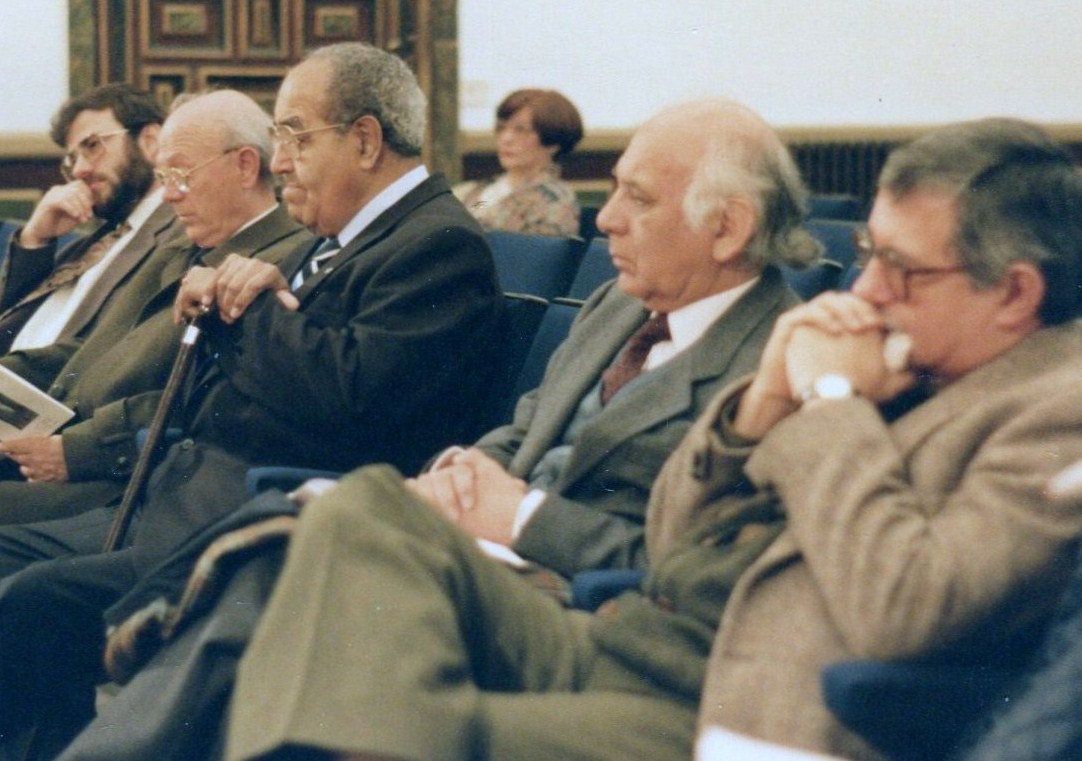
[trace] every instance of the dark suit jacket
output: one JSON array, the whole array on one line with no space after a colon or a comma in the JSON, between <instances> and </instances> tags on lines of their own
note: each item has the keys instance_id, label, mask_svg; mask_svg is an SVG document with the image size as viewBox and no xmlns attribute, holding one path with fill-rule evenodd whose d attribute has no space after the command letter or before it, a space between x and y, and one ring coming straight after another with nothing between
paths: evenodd
<instances>
[{"instance_id":1,"label":"dark suit jacket","mask_svg":"<svg viewBox=\"0 0 1082 761\"><path fill-rule=\"evenodd\" d=\"M171 309L180 282L199 250L186 238L165 244L151 254L126 283L116 290L84 342L68 341L39 349L11 353L0 361L75 410L76 415L61 433L71 483L50 485L14 481L0 482L0 523L18 522L31 513L38 521L119 497L137 456L134 434L149 424L174 361L182 329L172 323ZM280 208L198 258L205 266L216 266L230 253L249 255L277 264L301 242L311 237Z\"/></svg>"},{"instance_id":2,"label":"dark suit jacket","mask_svg":"<svg viewBox=\"0 0 1082 761\"><path fill-rule=\"evenodd\" d=\"M21 305L20 300L32 291L59 265L78 258L102 236L100 228L91 235L76 241L56 252L55 242L42 249L25 249L11 242L0 275L0 353L8 352L15 337L29 318L45 300L45 295ZM130 277L152 252L168 241L183 237L183 229L170 205L163 202L136 231L132 238L88 292L61 332L61 340L78 337L85 334L113 291Z\"/></svg>"},{"instance_id":3,"label":"dark suit jacket","mask_svg":"<svg viewBox=\"0 0 1082 761\"><path fill-rule=\"evenodd\" d=\"M301 309L289 312L269 293L261 294L233 327L210 318L201 348L216 357L185 402L181 423L189 438L174 446L149 483L146 503L135 527L134 543L142 563L153 563L194 530L239 506L243 500L243 470L250 464L280 464L346 470L368 462L388 462L407 472L416 469L440 447L459 439L472 420L477 398L497 354L503 304L485 234L439 177L431 177L380 216L296 291ZM305 244L288 257L283 267L288 280L317 244Z\"/></svg>"},{"instance_id":4,"label":"dark suit jacket","mask_svg":"<svg viewBox=\"0 0 1082 761\"><path fill-rule=\"evenodd\" d=\"M568 576L582 569L645 566L643 527L648 494L661 466L716 391L725 384L755 369L777 315L798 301L775 268L767 268L759 282L712 325L697 343L620 394L595 418L587 424L555 488L524 529L513 548L522 555ZM553 356L539 388L523 396L517 406L513 422L484 436L476 445L504 464L512 474L526 479L542 457L558 442L585 394L591 390L629 336L649 315L640 302L609 285L596 292L582 309L568 337Z\"/></svg>"}]
</instances>

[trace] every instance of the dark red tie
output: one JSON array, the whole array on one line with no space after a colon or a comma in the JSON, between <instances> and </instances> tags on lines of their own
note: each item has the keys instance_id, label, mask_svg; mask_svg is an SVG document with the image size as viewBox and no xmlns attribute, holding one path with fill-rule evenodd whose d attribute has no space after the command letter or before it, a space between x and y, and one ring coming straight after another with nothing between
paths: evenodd
<instances>
[{"instance_id":1,"label":"dark red tie","mask_svg":"<svg viewBox=\"0 0 1082 761\"><path fill-rule=\"evenodd\" d=\"M648 354L654 345L671 338L666 315L662 313L651 317L630 336L618 360L604 371L602 378L601 400L603 405L608 403L621 387L641 373Z\"/></svg>"}]
</instances>

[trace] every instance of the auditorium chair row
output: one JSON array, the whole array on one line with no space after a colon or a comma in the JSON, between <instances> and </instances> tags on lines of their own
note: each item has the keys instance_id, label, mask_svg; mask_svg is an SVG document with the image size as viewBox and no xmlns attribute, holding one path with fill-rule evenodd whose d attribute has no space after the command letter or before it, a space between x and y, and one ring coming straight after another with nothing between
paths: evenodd
<instances>
[{"instance_id":1,"label":"auditorium chair row","mask_svg":"<svg viewBox=\"0 0 1082 761\"><path fill-rule=\"evenodd\" d=\"M544 299L565 298L584 300L602 283L617 275L609 255L609 239L599 236L591 239L551 237L491 230L488 235L493 252L499 282L503 292L526 294ZM783 273L789 283L803 298L808 299L825 290L844 286L851 277L850 268L855 264L856 252L853 237L859 223L854 221L815 219L806 221L806 228L824 247L824 258L807 268L799 270L783 266Z\"/></svg>"}]
</instances>

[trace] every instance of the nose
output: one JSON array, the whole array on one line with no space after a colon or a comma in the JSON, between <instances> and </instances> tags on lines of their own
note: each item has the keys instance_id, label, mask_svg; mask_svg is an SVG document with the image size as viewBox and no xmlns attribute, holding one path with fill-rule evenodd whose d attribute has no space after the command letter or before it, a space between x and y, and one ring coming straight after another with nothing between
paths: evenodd
<instances>
[{"instance_id":1,"label":"nose","mask_svg":"<svg viewBox=\"0 0 1082 761\"><path fill-rule=\"evenodd\" d=\"M85 180L93 174L93 163L80 152L76 154L75 162L71 171L71 176L77 179Z\"/></svg>"},{"instance_id":2,"label":"nose","mask_svg":"<svg viewBox=\"0 0 1082 761\"><path fill-rule=\"evenodd\" d=\"M185 194L179 190L177 182L170 180L162 181L163 196L163 200L169 203L177 203L185 197Z\"/></svg>"},{"instance_id":3,"label":"nose","mask_svg":"<svg viewBox=\"0 0 1082 761\"><path fill-rule=\"evenodd\" d=\"M605 203L599 211L596 219L596 223L598 230L607 236L619 231L618 230L617 222L618 215L614 203L614 197L610 197Z\"/></svg>"},{"instance_id":4,"label":"nose","mask_svg":"<svg viewBox=\"0 0 1082 761\"><path fill-rule=\"evenodd\" d=\"M878 257L873 256L864 267L859 276L850 289L854 294L871 303L879 305L893 301L896 297L886 277L885 266Z\"/></svg>"},{"instance_id":5,"label":"nose","mask_svg":"<svg viewBox=\"0 0 1082 761\"><path fill-rule=\"evenodd\" d=\"M292 167L292 161L289 156L282 143L275 142L270 164L271 171L276 175L285 174L291 171Z\"/></svg>"}]
</instances>

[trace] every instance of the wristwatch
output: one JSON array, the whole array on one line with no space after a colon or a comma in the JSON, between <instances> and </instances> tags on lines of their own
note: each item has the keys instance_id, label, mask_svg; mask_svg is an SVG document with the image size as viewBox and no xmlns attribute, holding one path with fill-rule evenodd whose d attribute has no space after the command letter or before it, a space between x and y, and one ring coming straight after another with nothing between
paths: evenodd
<instances>
[{"instance_id":1,"label":"wristwatch","mask_svg":"<svg viewBox=\"0 0 1082 761\"><path fill-rule=\"evenodd\" d=\"M811 385L801 391L799 398L801 404L818 399L846 399L855 395L852 383L848 377L838 374L825 374L815 379Z\"/></svg>"}]
</instances>

